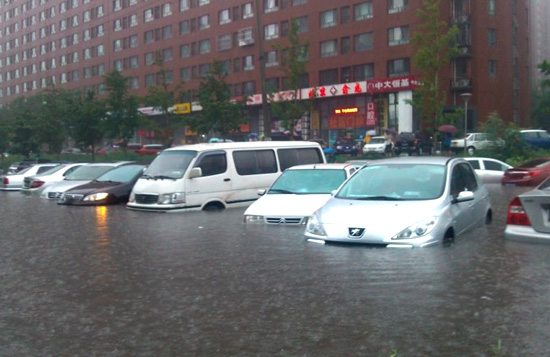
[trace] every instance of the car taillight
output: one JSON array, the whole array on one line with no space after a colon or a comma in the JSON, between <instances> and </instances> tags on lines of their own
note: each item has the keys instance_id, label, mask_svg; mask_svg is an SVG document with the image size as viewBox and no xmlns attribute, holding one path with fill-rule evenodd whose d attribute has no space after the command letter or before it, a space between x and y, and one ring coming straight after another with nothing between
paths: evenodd
<instances>
[{"instance_id":1,"label":"car taillight","mask_svg":"<svg viewBox=\"0 0 550 357\"><path fill-rule=\"evenodd\" d=\"M9 185L9 178L8 177L4 177L3 180L3 184L7 185L8 183Z\"/></svg>"},{"instance_id":2,"label":"car taillight","mask_svg":"<svg viewBox=\"0 0 550 357\"><path fill-rule=\"evenodd\" d=\"M43 181L37 180L33 180L31 183L31 188L36 188L41 187L44 183Z\"/></svg>"},{"instance_id":3,"label":"car taillight","mask_svg":"<svg viewBox=\"0 0 550 357\"><path fill-rule=\"evenodd\" d=\"M537 171L530 171L526 174L528 175L526 176L533 177L540 175L540 171L536 170Z\"/></svg>"},{"instance_id":4,"label":"car taillight","mask_svg":"<svg viewBox=\"0 0 550 357\"><path fill-rule=\"evenodd\" d=\"M519 198L515 197L509 205L507 220L507 224L514 225L530 226L531 224L529 219L523 207Z\"/></svg>"}]
</instances>

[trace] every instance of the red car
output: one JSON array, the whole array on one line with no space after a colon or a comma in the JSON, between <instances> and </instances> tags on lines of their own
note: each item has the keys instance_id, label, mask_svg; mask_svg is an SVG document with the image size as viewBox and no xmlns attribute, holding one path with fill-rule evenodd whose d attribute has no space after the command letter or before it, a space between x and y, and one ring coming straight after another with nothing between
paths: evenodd
<instances>
[{"instance_id":1,"label":"red car","mask_svg":"<svg viewBox=\"0 0 550 357\"><path fill-rule=\"evenodd\" d=\"M531 160L524 163L519 166L506 170L501 181L502 185L511 185L534 186L539 184L550 176L550 157L543 157Z\"/></svg>"},{"instance_id":2,"label":"red car","mask_svg":"<svg viewBox=\"0 0 550 357\"><path fill-rule=\"evenodd\" d=\"M144 145L139 149L135 151L138 155L142 156L143 155L155 155L164 150L165 149L164 145L160 144L146 144L148 145Z\"/></svg>"}]
</instances>

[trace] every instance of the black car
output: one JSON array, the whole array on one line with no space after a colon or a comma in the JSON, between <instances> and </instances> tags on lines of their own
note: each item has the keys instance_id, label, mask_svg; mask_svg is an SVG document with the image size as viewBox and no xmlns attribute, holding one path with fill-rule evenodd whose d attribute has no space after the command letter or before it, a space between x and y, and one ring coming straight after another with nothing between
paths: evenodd
<instances>
[{"instance_id":1,"label":"black car","mask_svg":"<svg viewBox=\"0 0 550 357\"><path fill-rule=\"evenodd\" d=\"M143 173L145 166L134 164L130 164L117 167L108 171L91 182L71 189L62 194L57 203L63 205L102 205L122 203L127 203L132 189L138 179Z\"/></svg>"},{"instance_id":2,"label":"black car","mask_svg":"<svg viewBox=\"0 0 550 357\"><path fill-rule=\"evenodd\" d=\"M336 150L336 154L347 154L355 156L358 154L358 146L356 141L352 138L341 138L336 140L334 147Z\"/></svg>"},{"instance_id":3,"label":"black car","mask_svg":"<svg viewBox=\"0 0 550 357\"><path fill-rule=\"evenodd\" d=\"M417 140L415 134L411 132L401 132L397 137L395 141L394 147L394 151L395 155L399 156L403 153L408 153L406 154L411 155L414 153L418 153Z\"/></svg>"}]
</instances>

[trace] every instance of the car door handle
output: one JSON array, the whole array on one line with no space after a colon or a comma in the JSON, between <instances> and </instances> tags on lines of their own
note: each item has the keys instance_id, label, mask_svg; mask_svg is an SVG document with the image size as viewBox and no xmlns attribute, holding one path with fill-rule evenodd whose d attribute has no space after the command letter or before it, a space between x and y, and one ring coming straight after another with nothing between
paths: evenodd
<instances>
[{"instance_id":1,"label":"car door handle","mask_svg":"<svg viewBox=\"0 0 550 357\"><path fill-rule=\"evenodd\" d=\"M222 181L227 182L231 180L232 179L228 178L226 178Z\"/></svg>"}]
</instances>

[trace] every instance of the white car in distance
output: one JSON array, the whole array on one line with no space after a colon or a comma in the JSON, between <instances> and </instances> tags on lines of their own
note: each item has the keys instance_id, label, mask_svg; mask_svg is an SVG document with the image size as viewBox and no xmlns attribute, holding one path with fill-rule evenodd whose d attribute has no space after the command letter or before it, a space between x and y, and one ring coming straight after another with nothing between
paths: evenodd
<instances>
[{"instance_id":1,"label":"white car in distance","mask_svg":"<svg viewBox=\"0 0 550 357\"><path fill-rule=\"evenodd\" d=\"M20 192L25 195L31 196L36 195L40 195L45 188L55 183L63 180L66 176L70 174L75 170L83 165L83 163L76 163L72 164L63 164L58 166L53 169L42 174L33 176L25 177L23 182L23 186Z\"/></svg>"},{"instance_id":2,"label":"white car in distance","mask_svg":"<svg viewBox=\"0 0 550 357\"><path fill-rule=\"evenodd\" d=\"M476 173L483 183L496 183L500 184L505 171L513 167L512 166L502 161L490 158L476 157L466 157L465 160L469 162L474 169Z\"/></svg>"},{"instance_id":3,"label":"white car in distance","mask_svg":"<svg viewBox=\"0 0 550 357\"><path fill-rule=\"evenodd\" d=\"M332 163L327 164L311 164L294 166L284 171L268 190L259 190L261 197L250 205L244 214L243 222L247 224L257 223L262 224L287 225L302 225L307 223L307 218L330 198L333 191L337 190L344 181L359 169L359 165L344 163Z\"/></svg>"},{"instance_id":4,"label":"white car in distance","mask_svg":"<svg viewBox=\"0 0 550 357\"><path fill-rule=\"evenodd\" d=\"M379 154L384 154L385 152L386 145L384 136L373 136L368 143L364 145L363 149L363 153L366 154L370 153Z\"/></svg>"},{"instance_id":5,"label":"white car in distance","mask_svg":"<svg viewBox=\"0 0 550 357\"><path fill-rule=\"evenodd\" d=\"M46 164L37 164L22 170L14 174L0 176L0 190L7 191L20 191L23 186L23 182L25 177L32 176L39 174L45 173L60 165L59 163L50 163Z\"/></svg>"}]
</instances>

